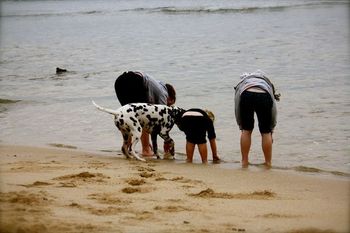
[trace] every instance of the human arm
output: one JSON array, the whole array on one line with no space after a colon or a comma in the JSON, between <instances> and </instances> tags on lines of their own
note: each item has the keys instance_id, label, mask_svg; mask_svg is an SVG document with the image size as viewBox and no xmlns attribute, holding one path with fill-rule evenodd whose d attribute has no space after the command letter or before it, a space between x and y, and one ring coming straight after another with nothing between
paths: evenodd
<instances>
[{"instance_id":1,"label":"human arm","mask_svg":"<svg viewBox=\"0 0 350 233\"><path fill-rule=\"evenodd\" d=\"M208 136L211 149L212 152L213 162L216 162L220 160L220 159L217 154L216 136L215 130L213 122L209 119L208 120Z\"/></svg>"},{"instance_id":2,"label":"human arm","mask_svg":"<svg viewBox=\"0 0 350 233\"><path fill-rule=\"evenodd\" d=\"M220 159L217 154L217 151L216 140L217 139L213 138L209 140L212 153L213 161L216 162L220 160Z\"/></svg>"}]
</instances>

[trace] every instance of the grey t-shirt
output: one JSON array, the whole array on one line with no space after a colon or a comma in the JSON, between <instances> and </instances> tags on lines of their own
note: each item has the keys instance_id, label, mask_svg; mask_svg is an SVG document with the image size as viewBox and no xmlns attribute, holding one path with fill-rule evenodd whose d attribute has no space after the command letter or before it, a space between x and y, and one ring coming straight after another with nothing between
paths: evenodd
<instances>
[{"instance_id":1,"label":"grey t-shirt","mask_svg":"<svg viewBox=\"0 0 350 233\"><path fill-rule=\"evenodd\" d=\"M167 105L168 92L166 87L164 83L161 82L156 80L149 75L144 73L141 73L144 79L144 84L147 90L148 94L148 103L153 104L160 104Z\"/></svg>"},{"instance_id":2,"label":"grey t-shirt","mask_svg":"<svg viewBox=\"0 0 350 233\"><path fill-rule=\"evenodd\" d=\"M271 111L272 115L271 124L271 130L272 128L273 130L277 123L277 112L276 101L274 95L275 94L273 88L269 83L271 83L264 73L259 70L253 73L246 73L241 76L241 80L237 85L235 88L235 114L237 123L241 129L240 105L240 97L243 91L246 90L251 87L258 87L264 90L268 93L269 93L273 102L273 105Z\"/></svg>"}]
</instances>

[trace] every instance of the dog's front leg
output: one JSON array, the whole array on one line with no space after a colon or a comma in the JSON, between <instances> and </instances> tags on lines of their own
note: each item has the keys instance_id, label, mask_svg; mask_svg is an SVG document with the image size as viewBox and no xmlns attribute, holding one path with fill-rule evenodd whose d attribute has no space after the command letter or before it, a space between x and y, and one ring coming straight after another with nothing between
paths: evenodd
<instances>
[{"instance_id":1,"label":"dog's front leg","mask_svg":"<svg viewBox=\"0 0 350 233\"><path fill-rule=\"evenodd\" d=\"M168 141L164 141L164 158L171 159L175 159L174 154L175 156L175 145L174 141L170 138L170 140Z\"/></svg>"},{"instance_id":2,"label":"dog's front leg","mask_svg":"<svg viewBox=\"0 0 350 233\"><path fill-rule=\"evenodd\" d=\"M169 132L164 132L159 134L160 136L164 141L164 158L171 159L175 159L174 154L175 156L175 144L173 140L169 135Z\"/></svg>"}]
</instances>

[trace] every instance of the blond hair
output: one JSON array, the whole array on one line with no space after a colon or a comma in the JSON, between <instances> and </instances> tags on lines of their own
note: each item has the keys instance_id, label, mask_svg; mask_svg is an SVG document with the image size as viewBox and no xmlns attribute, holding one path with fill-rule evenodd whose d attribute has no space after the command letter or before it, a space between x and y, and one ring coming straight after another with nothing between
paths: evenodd
<instances>
[{"instance_id":1,"label":"blond hair","mask_svg":"<svg viewBox=\"0 0 350 233\"><path fill-rule=\"evenodd\" d=\"M208 116L212 121L213 123L215 119L215 116L212 111L205 109L207 110L204 110Z\"/></svg>"}]
</instances>

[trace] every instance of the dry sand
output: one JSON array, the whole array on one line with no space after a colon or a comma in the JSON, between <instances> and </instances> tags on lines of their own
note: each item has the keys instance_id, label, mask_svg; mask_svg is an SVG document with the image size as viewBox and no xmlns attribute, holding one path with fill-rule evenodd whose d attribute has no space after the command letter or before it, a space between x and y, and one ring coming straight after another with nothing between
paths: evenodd
<instances>
[{"instance_id":1,"label":"dry sand","mask_svg":"<svg viewBox=\"0 0 350 233\"><path fill-rule=\"evenodd\" d=\"M127 232L291 232L350 232L349 217L350 181L346 178L314 177L279 171L259 169L255 170L225 169L212 165L176 163L162 160L151 160L144 162L65 149L54 149L0 145L1 166L0 201L1 209L0 232Z\"/></svg>"}]
</instances>

